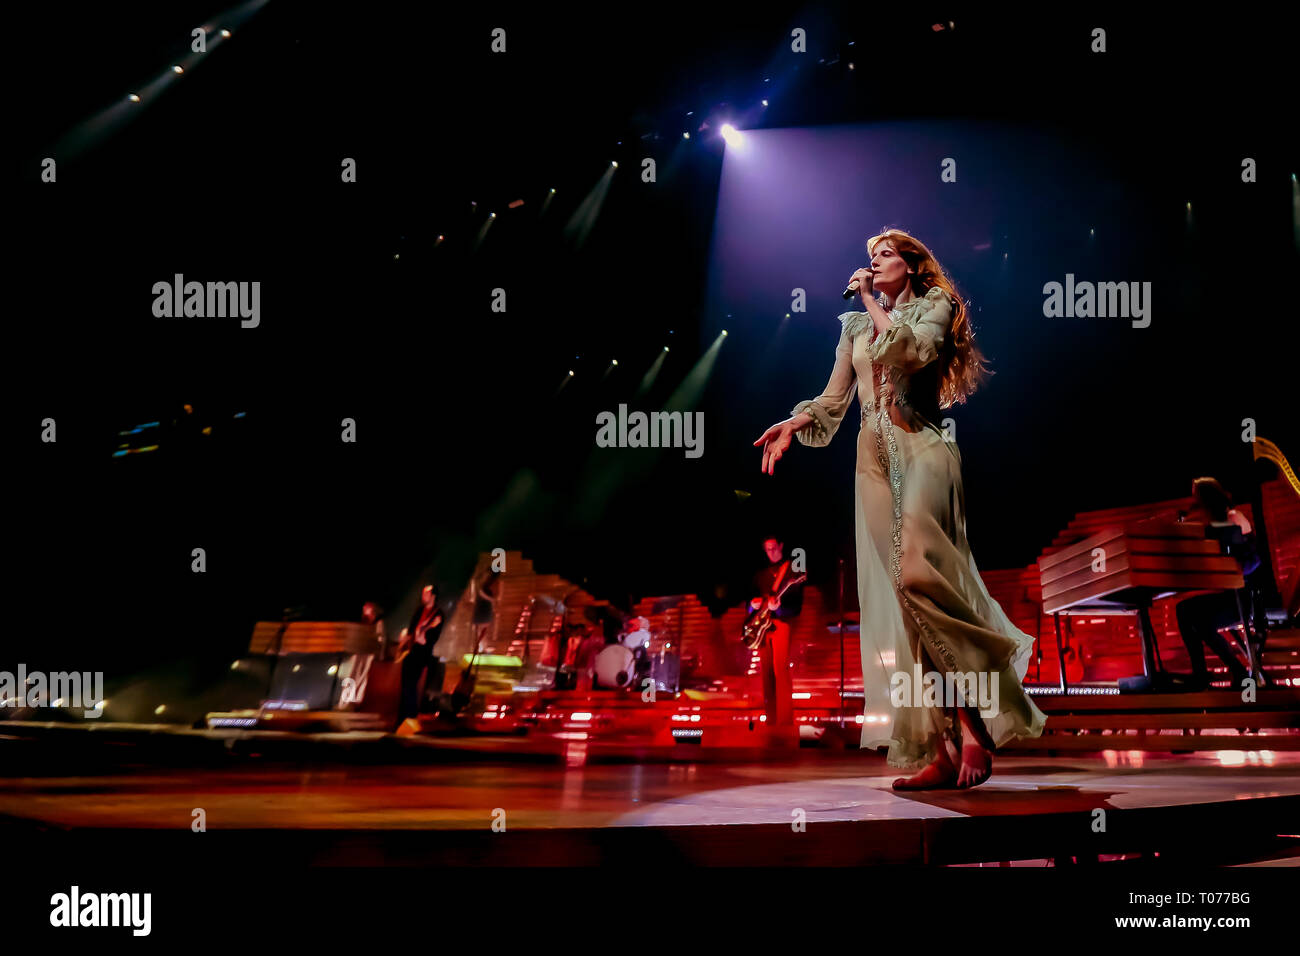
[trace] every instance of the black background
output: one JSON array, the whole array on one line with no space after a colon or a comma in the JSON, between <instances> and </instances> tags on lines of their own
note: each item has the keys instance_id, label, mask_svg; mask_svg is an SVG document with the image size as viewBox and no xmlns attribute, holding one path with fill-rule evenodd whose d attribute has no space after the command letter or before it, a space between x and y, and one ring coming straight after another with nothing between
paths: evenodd
<instances>
[{"instance_id":1,"label":"black background","mask_svg":"<svg viewBox=\"0 0 1300 956\"><path fill-rule=\"evenodd\" d=\"M1194 476L1213 472L1244 496L1254 475L1238 434L1244 416L1286 451L1294 447L1294 238L1290 20L1038 9L1031 15L920 5L528 7L271 2L122 128L77 151L55 143L184 56L190 29L219 11L186 2L24 8L10 26L10 144L5 186L11 243L5 358L10 405L13 618L4 642L32 667L123 671L181 657L223 666L245 648L250 625L301 603L317 618L354 618L368 598L397 608L430 576L455 593L479 551L506 546L622 605L646 594L697 592L720 608L739 599L770 527L820 557L814 577L825 585L837 555L852 555L851 442L817 456L795 449L773 479L760 476L753 438L826 379L830 347L814 335L791 347L760 399L735 404L732 387L766 343L762 324L739 317L702 402L711 439L702 460L639 451L634 468L593 448L594 413L630 399L642 372L669 342L675 346L645 407L661 402L701 353L702 305L722 146L703 136L688 161L650 188L635 175L638 157L677 146L686 111L754 100L769 75L783 88L764 118L774 128L898 118L992 118L1045 132L1144 199L1131 209L1079 210L1069 181L1031 183L1002 197L1023 302L1040 300L1042 279L1071 272L1170 279L1181 292L1177 330L1133 345L1083 324L1069 336L1001 337L988 316L999 376L962 414L971 543L982 569L1027 565L1076 512L1185 495ZM262 326L153 318L151 286L178 272L191 279L262 281ZM1098 211L1154 240L1090 250L1042 243L1032 228L1046 204L1081 227ZM183 403L214 430L202 441L173 436L154 454L112 459L120 429L184 416ZM612 159L623 163L588 243L574 250L560 228ZM618 462L618 489L593 515L583 474ZM1091 27L1107 28L1110 53L1088 53ZM789 53L791 27L809 30L809 54ZM57 185L39 182L40 159L59 158ZM341 157L358 160L359 183L339 183ZM490 54L489 31L507 28L508 55ZM1258 159L1259 183L1240 183L1241 157ZM499 217L479 249L471 243L489 208ZM190 572L191 548L207 549L207 574ZM39 422L57 420L58 443L39 442ZM357 444L338 440L343 417L357 420ZM508 312L489 311L494 287L508 289Z\"/></svg>"}]
</instances>

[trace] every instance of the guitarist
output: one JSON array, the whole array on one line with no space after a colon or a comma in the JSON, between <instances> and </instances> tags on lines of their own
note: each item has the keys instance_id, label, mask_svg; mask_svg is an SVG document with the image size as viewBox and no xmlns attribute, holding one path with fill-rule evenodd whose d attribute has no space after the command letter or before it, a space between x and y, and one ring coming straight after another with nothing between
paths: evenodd
<instances>
[{"instance_id":1,"label":"guitarist","mask_svg":"<svg viewBox=\"0 0 1300 956\"><path fill-rule=\"evenodd\" d=\"M781 597L776 597L786 579L791 577L790 562L785 556L785 544L778 538L770 535L762 542L768 565L754 576L753 587L756 596L748 603L751 611L758 611L766 604L772 611L772 625L759 652L764 693L764 706L772 745L798 747L798 735L793 718L791 673L789 667L790 629L789 620L798 616L802 606L802 585L794 585Z\"/></svg>"},{"instance_id":2,"label":"guitarist","mask_svg":"<svg viewBox=\"0 0 1300 956\"><path fill-rule=\"evenodd\" d=\"M420 603L413 613L410 625L405 629L398 649L401 666L401 698L398 734L414 733L418 728L417 720L420 709L420 680L427 670L426 687L435 686L441 689L442 669L441 664L432 652L440 636L444 618L437 602L438 595L434 584L423 587Z\"/></svg>"}]
</instances>

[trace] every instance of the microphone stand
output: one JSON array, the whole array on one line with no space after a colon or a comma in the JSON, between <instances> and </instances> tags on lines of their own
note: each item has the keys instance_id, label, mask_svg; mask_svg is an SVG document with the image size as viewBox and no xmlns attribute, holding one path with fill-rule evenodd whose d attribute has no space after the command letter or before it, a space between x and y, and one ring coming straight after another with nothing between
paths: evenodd
<instances>
[{"instance_id":1,"label":"microphone stand","mask_svg":"<svg viewBox=\"0 0 1300 956\"><path fill-rule=\"evenodd\" d=\"M838 619L837 632L839 643L840 677L839 690L839 708L841 712L841 720L843 722L845 670L845 664L843 636L844 623L843 601L845 560L839 558L837 607Z\"/></svg>"}]
</instances>

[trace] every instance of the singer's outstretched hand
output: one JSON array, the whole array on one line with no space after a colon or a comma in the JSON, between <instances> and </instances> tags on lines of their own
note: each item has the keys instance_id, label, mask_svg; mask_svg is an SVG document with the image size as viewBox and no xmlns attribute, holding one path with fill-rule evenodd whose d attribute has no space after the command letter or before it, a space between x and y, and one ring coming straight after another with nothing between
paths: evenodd
<instances>
[{"instance_id":1,"label":"singer's outstretched hand","mask_svg":"<svg viewBox=\"0 0 1300 956\"><path fill-rule=\"evenodd\" d=\"M790 419L771 426L752 444L762 447L763 453L761 469L766 474L774 474L774 464L790 446L792 436L795 430L795 419Z\"/></svg>"}]
</instances>

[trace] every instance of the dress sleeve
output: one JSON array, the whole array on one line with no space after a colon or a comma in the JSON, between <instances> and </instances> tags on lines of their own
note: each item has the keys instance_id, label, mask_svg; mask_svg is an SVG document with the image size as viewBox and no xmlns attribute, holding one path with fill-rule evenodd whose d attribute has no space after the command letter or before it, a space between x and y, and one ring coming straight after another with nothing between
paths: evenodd
<instances>
[{"instance_id":1,"label":"dress sleeve","mask_svg":"<svg viewBox=\"0 0 1300 956\"><path fill-rule=\"evenodd\" d=\"M905 374L913 374L934 360L948 335L953 313L951 301L944 290L936 286L931 288L917 304L910 322L895 321L884 333L876 337L869 347L869 353L873 362L898 368Z\"/></svg>"},{"instance_id":2,"label":"dress sleeve","mask_svg":"<svg viewBox=\"0 0 1300 956\"><path fill-rule=\"evenodd\" d=\"M852 357L854 332L860 324L859 313L850 312L840 315L842 330L835 352L835 363L827 385L821 394L815 398L798 403L791 412L794 416L806 411L814 419L811 423L795 433L797 440L807 446L818 447L827 446L843 419L854 395L856 378Z\"/></svg>"}]
</instances>

